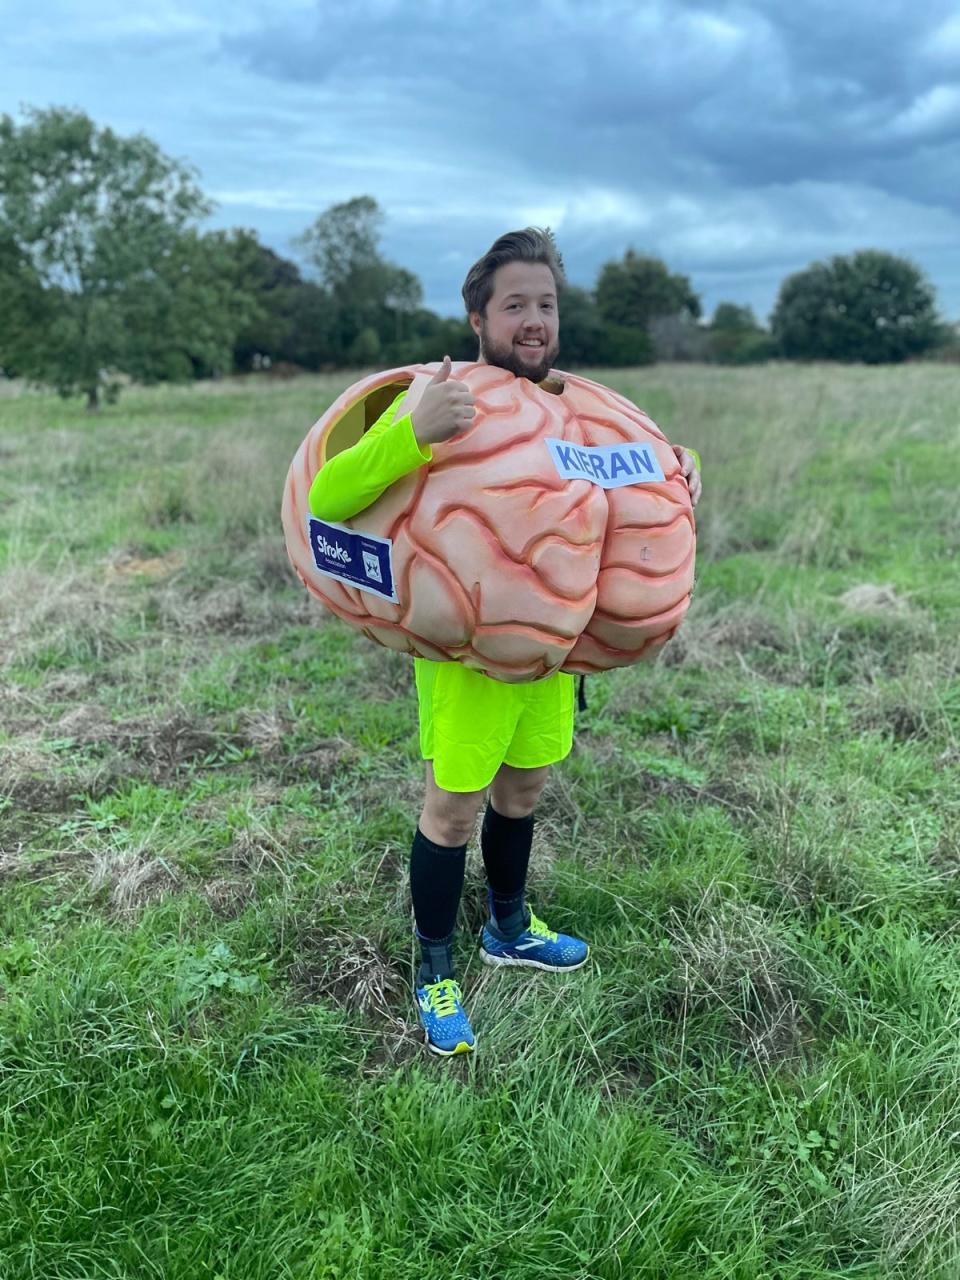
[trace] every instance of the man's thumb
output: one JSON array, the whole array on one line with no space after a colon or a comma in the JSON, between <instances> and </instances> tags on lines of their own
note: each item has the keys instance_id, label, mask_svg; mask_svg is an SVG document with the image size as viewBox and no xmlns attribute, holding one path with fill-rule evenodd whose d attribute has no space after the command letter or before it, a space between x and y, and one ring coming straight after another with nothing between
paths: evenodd
<instances>
[{"instance_id":1,"label":"man's thumb","mask_svg":"<svg viewBox=\"0 0 960 1280\"><path fill-rule=\"evenodd\" d=\"M452 363L448 354L446 355L440 368L431 380L431 384L443 382L449 378L452 368Z\"/></svg>"}]
</instances>

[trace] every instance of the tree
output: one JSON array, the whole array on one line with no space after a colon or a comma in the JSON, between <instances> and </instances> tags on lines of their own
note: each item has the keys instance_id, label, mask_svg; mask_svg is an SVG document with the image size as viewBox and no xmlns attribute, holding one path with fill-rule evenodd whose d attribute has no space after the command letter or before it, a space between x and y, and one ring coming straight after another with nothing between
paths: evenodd
<instances>
[{"instance_id":1,"label":"tree","mask_svg":"<svg viewBox=\"0 0 960 1280\"><path fill-rule=\"evenodd\" d=\"M602 354L598 363L607 367L629 367L654 363L656 356L653 341L645 329L634 326L621 325L607 322L603 326L601 334Z\"/></svg>"},{"instance_id":2,"label":"tree","mask_svg":"<svg viewBox=\"0 0 960 1280\"><path fill-rule=\"evenodd\" d=\"M416 275L402 268L388 266L384 278L384 305L394 316L394 341L398 344L402 343L406 335L404 330L409 327L410 320L421 305L423 296L422 286Z\"/></svg>"},{"instance_id":3,"label":"tree","mask_svg":"<svg viewBox=\"0 0 960 1280\"><path fill-rule=\"evenodd\" d=\"M700 300L687 277L671 273L661 259L639 255L632 249L628 249L622 262L607 262L601 269L596 289L597 306L604 320L611 324L649 331L651 323L657 317L685 316L696 321L701 312Z\"/></svg>"},{"instance_id":4,"label":"tree","mask_svg":"<svg viewBox=\"0 0 960 1280\"><path fill-rule=\"evenodd\" d=\"M235 368L246 370L259 366L266 356L268 365L285 364L315 369L334 364L337 324L335 305L329 293L318 284L303 280L298 266L260 243L251 231L237 234L234 246L236 255L235 270L253 295L254 307L243 328L236 336L233 354Z\"/></svg>"},{"instance_id":5,"label":"tree","mask_svg":"<svg viewBox=\"0 0 960 1280\"><path fill-rule=\"evenodd\" d=\"M751 307L722 301L716 307L709 330L709 352L713 359L722 364L742 364L763 362L771 358L774 353L774 345L768 333L759 326Z\"/></svg>"},{"instance_id":6,"label":"tree","mask_svg":"<svg viewBox=\"0 0 960 1280\"><path fill-rule=\"evenodd\" d=\"M369 196L361 196L330 207L298 238L297 243L307 259L317 270L320 283L334 294L345 291L358 274L381 263L378 246L383 215L375 199Z\"/></svg>"},{"instance_id":7,"label":"tree","mask_svg":"<svg viewBox=\"0 0 960 1280\"><path fill-rule=\"evenodd\" d=\"M358 367L375 366L381 351L380 339L376 329L369 327L361 331L354 340L348 352L348 357L350 364Z\"/></svg>"},{"instance_id":8,"label":"tree","mask_svg":"<svg viewBox=\"0 0 960 1280\"><path fill-rule=\"evenodd\" d=\"M250 233L248 243L237 243L238 258L237 267L243 271L255 305L242 330L236 335L233 354L235 368L245 370L252 368L256 360L267 356L272 363L282 359L281 352L290 339L293 325L293 297L303 284L298 267L263 245Z\"/></svg>"},{"instance_id":9,"label":"tree","mask_svg":"<svg viewBox=\"0 0 960 1280\"><path fill-rule=\"evenodd\" d=\"M759 328L751 306L743 306L729 302L720 302L715 309L710 328L715 332L734 333L748 332Z\"/></svg>"},{"instance_id":10,"label":"tree","mask_svg":"<svg viewBox=\"0 0 960 1280\"><path fill-rule=\"evenodd\" d=\"M603 363L605 358L604 345L604 323L591 292L578 286L566 285L561 290L558 302L560 322L560 363L565 368L582 368Z\"/></svg>"},{"instance_id":11,"label":"tree","mask_svg":"<svg viewBox=\"0 0 960 1280\"><path fill-rule=\"evenodd\" d=\"M337 360L337 346L338 320L332 300L326 291L313 282L304 281L293 292L290 300L291 330L279 351L279 359L310 369L333 368Z\"/></svg>"},{"instance_id":12,"label":"tree","mask_svg":"<svg viewBox=\"0 0 960 1280\"><path fill-rule=\"evenodd\" d=\"M934 290L919 269L909 260L878 250L862 250L847 257L837 256L790 276L782 285L772 319L772 332L783 354L791 358L861 361L871 364L900 361L931 348L936 343L938 328Z\"/></svg>"},{"instance_id":13,"label":"tree","mask_svg":"<svg viewBox=\"0 0 960 1280\"><path fill-rule=\"evenodd\" d=\"M146 380L190 375L197 360L217 363L228 359L232 338L249 302L237 280L217 277L226 262L223 237L200 236L192 225L211 210L186 167L171 159L142 134L126 139L96 125L81 111L30 109L19 127L9 116L0 117L0 262L5 303L1 334L3 359L29 379L55 387L63 396L83 392L90 408L97 408L102 388L111 373L128 373Z\"/></svg>"},{"instance_id":14,"label":"tree","mask_svg":"<svg viewBox=\"0 0 960 1280\"><path fill-rule=\"evenodd\" d=\"M218 376L234 369L233 350L238 334L255 312L256 300L250 288L248 263L259 247L252 232L236 230L202 233L192 230L182 232L155 264L152 285L129 310L126 318L131 331L127 371L140 381L183 380L193 377ZM157 347L157 334L166 335L163 349Z\"/></svg>"},{"instance_id":15,"label":"tree","mask_svg":"<svg viewBox=\"0 0 960 1280\"><path fill-rule=\"evenodd\" d=\"M0 370L9 377L18 376L22 373L17 361L22 357L20 336L23 331L39 330L54 319L36 272L14 240L0 229L0 294L2 301L0 308Z\"/></svg>"},{"instance_id":16,"label":"tree","mask_svg":"<svg viewBox=\"0 0 960 1280\"><path fill-rule=\"evenodd\" d=\"M307 262L316 270L320 285L329 293L338 318L337 351L338 358L355 360L357 352L371 352L372 346L369 335L360 340L366 330L374 330L381 347L402 345L409 319L422 302L422 287L414 274L387 261L380 254L379 243L383 214L374 198L361 196L330 207L298 238L297 243Z\"/></svg>"}]
</instances>

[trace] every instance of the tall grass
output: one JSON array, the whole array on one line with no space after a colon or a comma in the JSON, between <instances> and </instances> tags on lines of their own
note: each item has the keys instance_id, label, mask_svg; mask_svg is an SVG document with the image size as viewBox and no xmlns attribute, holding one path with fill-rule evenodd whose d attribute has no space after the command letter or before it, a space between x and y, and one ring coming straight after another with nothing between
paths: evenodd
<instances>
[{"instance_id":1,"label":"tall grass","mask_svg":"<svg viewBox=\"0 0 960 1280\"><path fill-rule=\"evenodd\" d=\"M29 393L0 401L0 1195L0 1277L30 1280L401 1277L524 1280L649 1276L677 1278L954 1277L960 1273L960 954L960 722L957 372L947 367L718 369L668 366L601 376L632 397L705 462L697 593L686 624L659 664L592 679L573 754L555 770L539 811L530 886L539 914L593 942L595 963L575 976L490 972L478 963L474 937L483 915L482 868L472 847L456 953L480 1048L470 1061L440 1062L425 1056L409 994L414 961L404 869L421 787L410 664L318 614L287 568L277 521L282 477L303 433L350 378L132 391L93 420L75 405Z\"/></svg>"}]
</instances>

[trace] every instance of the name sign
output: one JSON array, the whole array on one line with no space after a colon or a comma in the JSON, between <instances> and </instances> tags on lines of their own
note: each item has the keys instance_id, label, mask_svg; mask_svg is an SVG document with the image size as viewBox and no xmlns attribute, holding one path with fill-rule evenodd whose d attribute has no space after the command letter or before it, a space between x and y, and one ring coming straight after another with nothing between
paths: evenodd
<instances>
[{"instance_id":1,"label":"name sign","mask_svg":"<svg viewBox=\"0 0 960 1280\"><path fill-rule=\"evenodd\" d=\"M363 591L369 592L394 603L399 603L395 590L392 563L392 540L362 533L312 517L308 517L308 534L315 565L320 573Z\"/></svg>"},{"instance_id":2,"label":"name sign","mask_svg":"<svg viewBox=\"0 0 960 1280\"><path fill-rule=\"evenodd\" d=\"M653 450L648 444L635 443L597 446L580 446L553 438L545 439L558 472L563 479L584 479L607 489L642 483L664 482L665 476Z\"/></svg>"}]
</instances>

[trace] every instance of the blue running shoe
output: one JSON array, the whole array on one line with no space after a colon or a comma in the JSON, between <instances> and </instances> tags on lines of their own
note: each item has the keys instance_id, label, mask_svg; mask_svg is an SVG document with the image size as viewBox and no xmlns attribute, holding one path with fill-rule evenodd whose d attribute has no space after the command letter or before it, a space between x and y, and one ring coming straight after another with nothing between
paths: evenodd
<instances>
[{"instance_id":1,"label":"blue running shoe","mask_svg":"<svg viewBox=\"0 0 960 1280\"><path fill-rule=\"evenodd\" d=\"M484 963L493 966L527 966L557 972L578 969L586 963L590 950L588 944L580 939L551 930L530 911L530 925L513 941L505 942L496 938L486 924L481 931L480 957Z\"/></svg>"},{"instance_id":2,"label":"blue running shoe","mask_svg":"<svg viewBox=\"0 0 960 1280\"><path fill-rule=\"evenodd\" d=\"M476 1042L473 1031L462 1004L462 994L458 983L452 979L440 979L416 988L416 997L420 1019L424 1027L427 1047L433 1052L443 1057L473 1051Z\"/></svg>"}]
</instances>

